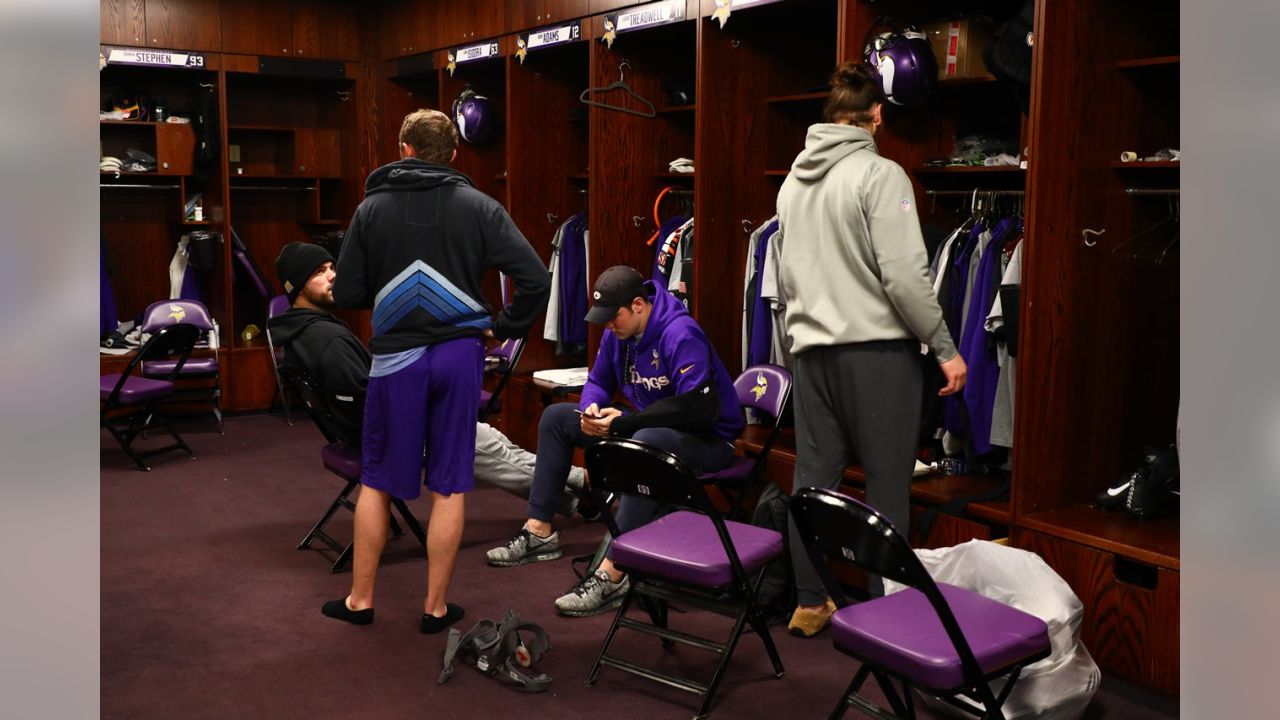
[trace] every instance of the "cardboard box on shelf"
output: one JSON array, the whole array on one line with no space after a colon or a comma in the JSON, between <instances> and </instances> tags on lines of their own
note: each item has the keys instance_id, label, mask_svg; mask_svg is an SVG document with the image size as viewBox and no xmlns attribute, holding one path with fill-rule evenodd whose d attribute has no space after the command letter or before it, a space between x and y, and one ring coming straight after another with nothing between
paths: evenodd
<instances>
[{"instance_id":1,"label":"cardboard box on shelf","mask_svg":"<svg viewBox=\"0 0 1280 720\"><path fill-rule=\"evenodd\" d=\"M927 24L921 28L928 38L936 58L939 71L939 79L984 77L990 75L983 60L983 53L992 40L993 32L992 24L981 19L968 18Z\"/></svg>"}]
</instances>

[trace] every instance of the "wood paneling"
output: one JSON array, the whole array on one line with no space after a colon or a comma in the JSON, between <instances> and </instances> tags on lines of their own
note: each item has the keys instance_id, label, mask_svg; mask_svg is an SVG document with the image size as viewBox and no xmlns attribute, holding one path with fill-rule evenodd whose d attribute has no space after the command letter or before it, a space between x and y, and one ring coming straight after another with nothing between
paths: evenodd
<instances>
[{"instance_id":1,"label":"wood paneling","mask_svg":"<svg viewBox=\"0 0 1280 720\"><path fill-rule=\"evenodd\" d=\"M217 51L222 50L222 38L219 0L145 0L145 27L148 46L155 47Z\"/></svg>"},{"instance_id":2,"label":"wood paneling","mask_svg":"<svg viewBox=\"0 0 1280 720\"><path fill-rule=\"evenodd\" d=\"M583 17L588 14L588 0L505 0L505 32L514 33L571 19Z\"/></svg>"},{"instance_id":3,"label":"wood paneling","mask_svg":"<svg viewBox=\"0 0 1280 720\"><path fill-rule=\"evenodd\" d=\"M145 0L100 0L100 41L105 44L116 44L141 46L146 44L145 33Z\"/></svg>"},{"instance_id":4,"label":"wood paneling","mask_svg":"<svg viewBox=\"0 0 1280 720\"><path fill-rule=\"evenodd\" d=\"M1085 609L1080 638L1099 665L1107 671L1175 693L1178 689L1179 629L1179 574L1174 571L1153 568L1143 574L1154 580L1154 587L1143 587L1117 578L1117 556L1068 541L1056 539L1033 531L1016 529L1013 538L1015 545L1038 554L1063 578L1081 600Z\"/></svg>"},{"instance_id":5,"label":"wood paneling","mask_svg":"<svg viewBox=\"0 0 1280 720\"><path fill-rule=\"evenodd\" d=\"M328 58L348 60L360 60L359 32L362 24L371 23L372 19L368 14L359 14L356 4L341 0L292 0L292 47L294 56L313 58Z\"/></svg>"},{"instance_id":6,"label":"wood paneling","mask_svg":"<svg viewBox=\"0 0 1280 720\"><path fill-rule=\"evenodd\" d=\"M222 48L224 52L261 55L286 56L292 54L293 40L293 29L290 10L291 2L262 2L258 0L221 0L221 15L223 27L228 31L224 33Z\"/></svg>"},{"instance_id":7,"label":"wood paneling","mask_svg":"<svg viewBox=\"0 0 1280 720\"><path fill-rule=\"evenodd\" d=\"M162 175L178 175L183 176L193 174L194 154L196 142L194 132L190 124L178 124L160 123L155 126L158 167L158 173Z\"/></svg>"},{"instance_id":8,"label":"wood paneling","mask_svg":"<svg viewBox=\"0 0 1280 720\"><path fill-rule=\"evenodd\" d=\"M268 349L264 346L249 349L237 348L231 354L232 373L236 381L224 389L225 401L228 408L238 410L265 409L270 408L275 396L276 382Z\"/></svg>"},{"instance_id":9,"label":"wood paneling","mask_svg":"<svg viewBox=\"0 0 1280 720\"><path fill-rule=\"evenodd\" d=\"M588 124L584 121L570 121L571 113L585 114L586 108L578 100L579 93L588 85L589 44L585 42L530 52L524 64L509 59L507 126L508 162L506 186L509 198L509 210L515 222L546 263L550 261L552 240L559 226L571 216L586 209L585 182L574 177L587 173L588 153ZM519 369L525 371L560 366L568 362L581 365L581 357L555 357L553 343L543 340L543 323L540 317L531 330Z\"/></svg>"}]
</instances>

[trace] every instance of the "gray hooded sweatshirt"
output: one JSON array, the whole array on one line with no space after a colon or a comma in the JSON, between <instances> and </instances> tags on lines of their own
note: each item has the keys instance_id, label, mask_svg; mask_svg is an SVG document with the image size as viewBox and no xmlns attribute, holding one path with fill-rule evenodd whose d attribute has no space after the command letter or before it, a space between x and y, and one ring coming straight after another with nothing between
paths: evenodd
<instances>
[{"instance_id":1,"label":"gray hooded sweatshirt","mask_svg":"<svg viewBox=\"0 0 1280 720\"><path fill-rule=\"evenodd\" d=\"M878 155L871 133L856 126L824 123L810 126L804 150L797 156L777 198L780 231L771 242L779 243L779 289L785 303L785 325L793 354L813 347L882 340L915 338L932 349L941 363L956 356L956 349L943 320L942 311L933 292L928 263L909 178L899 164Z\"/></svg>"}]
</instances>

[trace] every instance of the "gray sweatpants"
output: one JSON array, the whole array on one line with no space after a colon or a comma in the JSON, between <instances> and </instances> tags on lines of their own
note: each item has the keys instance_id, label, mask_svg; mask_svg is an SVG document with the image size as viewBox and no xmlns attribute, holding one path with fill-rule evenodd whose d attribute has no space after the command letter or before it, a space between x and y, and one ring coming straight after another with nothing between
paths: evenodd
<instances>
[{"instance_id":1,"label":"gray sweatpants","mask_svg":"<svg viewBox=\"0 0 1280 720\"><path fill-rule=\"evenodd\" d=\"M495 486L527 501L532 486L536 456L514 443L502 433L486 423L477 423L476 441L475 479ZM576 510L579 494L583 490L585 470L575 466L570 469L558 510L559 514L568 517Z\"/></svg>"},{"instance_id":2,"label":"gray sweatpants","mask_svg":"<svg viewBox=\"0 0 1280 720\"><path fill-rule=\"evenodd\" d=\"M838 489L847 464L856 457L867 472L867 501L905 534L909 523L909 494L919 429L923 383L919 342L911 340L856 343L810 349L796 356L794 388L797 455L793 492L805 487ZM790 547L799 605L821 605L828 595L793 522L790 526ZM874 597L883 593L880 578L872 576L869 590Z\"/></svg>"}]
</instances>

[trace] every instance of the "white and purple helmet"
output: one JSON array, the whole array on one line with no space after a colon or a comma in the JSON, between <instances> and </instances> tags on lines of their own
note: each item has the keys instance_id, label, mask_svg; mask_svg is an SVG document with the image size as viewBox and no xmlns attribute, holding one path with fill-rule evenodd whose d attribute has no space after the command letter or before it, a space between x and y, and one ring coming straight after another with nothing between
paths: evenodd
<instances>
[{"instance_id":1,"label":"white and purple helmet","mask_svg":"<svg viewBox=\"0 0 1280 720\"><path fill-rule=\"evenodd\" d=\"M473 144L482 144L488 141L494 134L497 124L496 112L488 98L475 92L468 86L454 101L452 107L455 124L462 139Z\"/></svg>"},{"instance_id":2,"label":"white and purple helmet","mask_svg":"<svg viewBox=\"0 0 1280 720\"><path fill-rule=\"evenodd\" d=\"M919 104L928 96L938 76L938 66L927 36L913 28L902 31L889 30L874 34L864 50L864 60L873 75L881 85L887 99L895 105L906 106Z\"/></svg>"}]
</instances>

